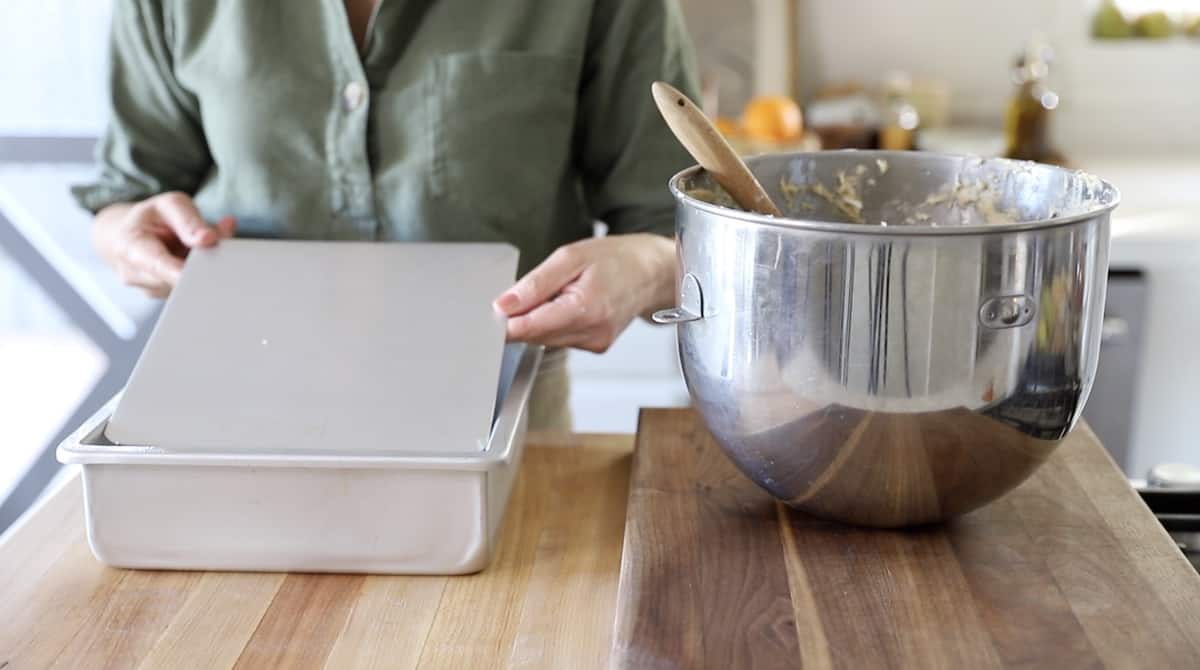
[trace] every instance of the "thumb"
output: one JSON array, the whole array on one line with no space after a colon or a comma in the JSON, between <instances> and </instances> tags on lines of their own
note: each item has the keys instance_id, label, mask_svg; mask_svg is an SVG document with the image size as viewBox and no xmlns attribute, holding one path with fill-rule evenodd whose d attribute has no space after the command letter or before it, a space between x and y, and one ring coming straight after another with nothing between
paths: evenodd
<instances>
[{"instance_id":1,"label":"thumb","mask_svg":"<svg viewBox=\"0 0 1200 670\"><path fill-rule=\"evenodd\" d=\"M216 225L219 237L222 239L232 238L236 231L236 221L234 217L230 216L226 216L219 220Z\"/></svg>"}]
</instances>

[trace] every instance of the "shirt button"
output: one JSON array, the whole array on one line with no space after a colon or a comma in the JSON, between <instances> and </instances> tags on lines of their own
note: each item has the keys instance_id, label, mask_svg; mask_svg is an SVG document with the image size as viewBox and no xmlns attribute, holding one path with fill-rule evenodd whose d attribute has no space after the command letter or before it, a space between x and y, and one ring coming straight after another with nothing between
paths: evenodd
<instances>
[{"instance_id":1,"label":"shirt button","mask_svg":"<svg viewBox=\"0 0 1200 670\"><path fill-rule=\"evenodd\" d=\"M346 85L343 91L343 103L348 111L353 111L357 109L362 105L366 98L367 92L365 86L359 82L355 81Z\"/></svg>"}]
</instances>

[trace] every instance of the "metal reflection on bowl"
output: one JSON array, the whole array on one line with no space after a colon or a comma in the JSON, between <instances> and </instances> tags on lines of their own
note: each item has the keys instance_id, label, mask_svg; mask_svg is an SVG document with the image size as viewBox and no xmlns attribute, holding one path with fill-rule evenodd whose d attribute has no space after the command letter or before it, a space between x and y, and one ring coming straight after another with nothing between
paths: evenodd
<instances>
[{"instance_id":1,"label":"metal reflection on bowl","mask_svg":"<svg viewBox=\"0 0 1200 670\"><path fill-rule=\"evenodd\" d=\"M677 323L681 364L693 402L716 441L745 474L788 505L824 517L867 526L895 527L940 521L983 505L1018 485L1045 460L1078 419L1095 374L1105 297L1110 213L1118 198L1115 188L1089 175L1032 163L923 153L850 151L762 156L749 165L789 218L774 219L690 198L692 188L717 189L709 176L695 167L676 176L671 185L676 197L681 306L660 315L662 321Z\"/></svg>"}]
</instances>

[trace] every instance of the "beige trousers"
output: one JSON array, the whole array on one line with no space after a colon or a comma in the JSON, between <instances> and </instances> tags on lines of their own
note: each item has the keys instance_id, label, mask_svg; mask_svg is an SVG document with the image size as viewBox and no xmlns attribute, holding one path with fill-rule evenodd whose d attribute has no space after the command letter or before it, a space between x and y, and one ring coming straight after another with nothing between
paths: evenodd
<instances>
[{"instance_id":1,"label":"beige trousers","mask_svg":"<svg viewBox=\"0 0 1200 670\"><path fill-rule=\"evenodd\" d=\"M570 432L572 428L572 418L569 404L570 384L567 363L567 350L559 348L547 348L544 352L539 370L532 389L529 404L529 430L541 430Z\"/></svg>"}]
</instances>

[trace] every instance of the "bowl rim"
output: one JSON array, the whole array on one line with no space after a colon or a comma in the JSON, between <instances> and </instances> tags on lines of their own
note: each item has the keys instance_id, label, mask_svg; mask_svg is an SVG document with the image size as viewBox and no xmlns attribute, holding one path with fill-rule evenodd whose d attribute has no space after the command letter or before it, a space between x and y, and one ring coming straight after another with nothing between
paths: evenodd
<instances>
[{"instance_id":1,"label":"bowl rim","mask_svg":"<svg viewBox=\"0 0 1200 670\"><path fill-rule=\"evenodd\" d=\"M668 186L678 205L694 208L722 218L777 228L862 235L911 236L940 236L993 234L1048 229L1098 218L1111 212L1121 203L1121 193L1113 184L1089 172L1042 163L997 157L989 157L944 152L838 149L834 150L766 153L747 156L743 159L749 164L762 159L784 156L790 158L812 157L839 153L863 155L864 159L898 157L911 158L914 154L945 159L1003 161L1018 164L1031 164L1041 167L1083 174L1100 182L1109 198L1089 210L1068 216L1009 223L958 225L906 225L887 226L814 220L787 217L781 218L713 204L688 195L680 186L681 181L704 171L700 165L693 165L678 172L669 179Z\"/></svg>"}]
</instances>

